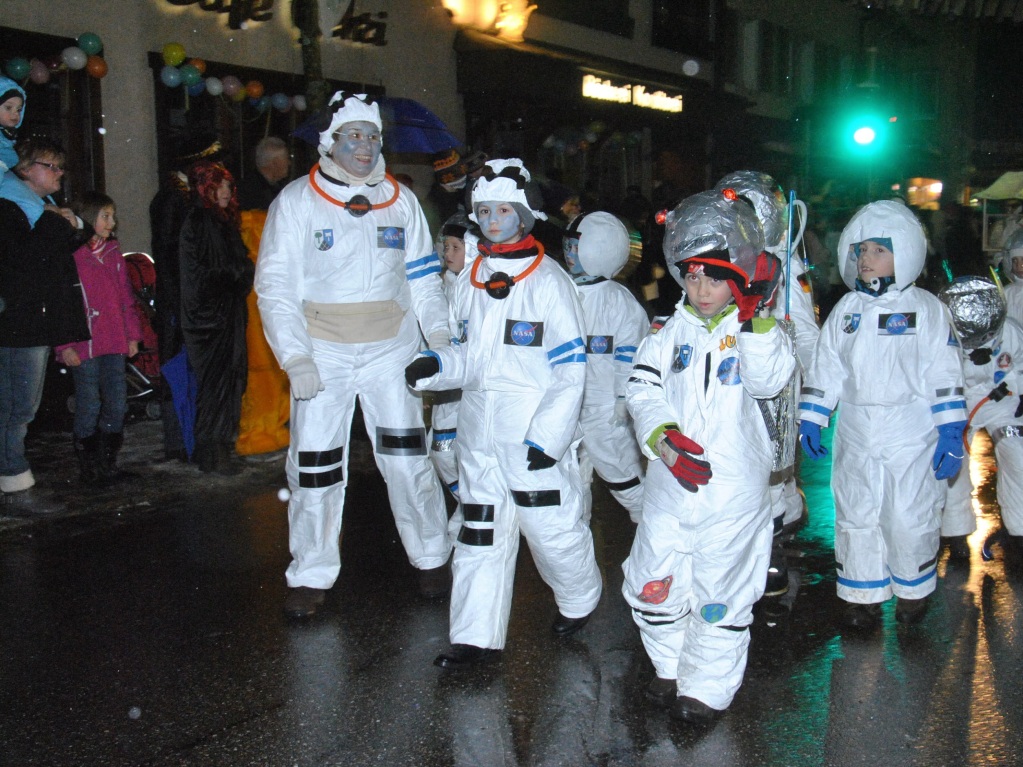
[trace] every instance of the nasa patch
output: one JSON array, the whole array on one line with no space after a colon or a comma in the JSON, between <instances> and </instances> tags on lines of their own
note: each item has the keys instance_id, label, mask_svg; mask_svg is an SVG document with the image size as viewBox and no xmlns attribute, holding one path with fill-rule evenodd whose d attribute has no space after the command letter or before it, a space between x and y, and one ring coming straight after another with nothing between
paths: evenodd
<instances>
[{"instance_id":1,"label":"nasa patch","mask_svg":"<svg viewBox=\"0 0 1023 767\"><path fill-rule=\"evenodd\" d=\"M718 368L716 375L717 379L724 385L736 385L741 383L740 368L740 362L738 357L732 356L722 360Z\"/></svg>"},{"instance_id":2,"label":"nasa patch","mask_svg":"<svg viewBox=\"0 0 1023 767\"><path fill-rule=\"evenodd\" d=\"M377 247L389 249L405 249L405 231L403 227L377 227Z\"/></svg>"},{"instance_id":3,"label":"nasa patch","mask_svg":"<svg viewBox=\"0 0 1023 767\"><path fill-rule=\"evenodd\" d=\"M899 336L912 335L916 334L916 312L904 313L880 314L878 318L878 335Z\"/></svg>"},{"instance_id":4,"label":"nasa patch","mask_svg":"<svg viewBox=\"0 0 1023 767\"><path fill-rule=\"evenodd\" d=\"M327 251L333 246L334 242L333 230L331 229L314 230L314 239L315 247L321 251Z\"/></svg>"},{"instance_id":5,"label":"nasa patch","mask_svg":"<svg viewBox=\"0 0 1023 767\"><path fill-rule=\"evenodd\" d=\"M588 336L586 350L587 354L601 355L612 354L614 346L613 336L597 335L599 336Z\"/></svg>"},{"instance_id":6,"label":"nasa patch","mask_svg":"<svg viewBox=\"0 0 1023 767\"><path fill-rule=\"evenodd\" d=\"M532 323L528 321L507 319L504 337L504 344L525 347L541 347L543 342L543 322Z\"/></svg>"}]
</instances>

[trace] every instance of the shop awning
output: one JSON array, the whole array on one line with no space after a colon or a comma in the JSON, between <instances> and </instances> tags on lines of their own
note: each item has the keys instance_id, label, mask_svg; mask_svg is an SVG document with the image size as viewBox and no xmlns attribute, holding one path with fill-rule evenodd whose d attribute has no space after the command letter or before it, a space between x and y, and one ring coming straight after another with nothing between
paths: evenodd
<instances>
[{"instance_id":1,"label":"shop awning","mask_svg":"<svg viewBox=\"0 0 1023 767\"><path fill-rule=\"evenodd\" d=\"M1011 199L1023 199L1023 171L1005 172L990 186L975 195L976 199L990 199L994 200Z\"/></svg>"}]
</instances>

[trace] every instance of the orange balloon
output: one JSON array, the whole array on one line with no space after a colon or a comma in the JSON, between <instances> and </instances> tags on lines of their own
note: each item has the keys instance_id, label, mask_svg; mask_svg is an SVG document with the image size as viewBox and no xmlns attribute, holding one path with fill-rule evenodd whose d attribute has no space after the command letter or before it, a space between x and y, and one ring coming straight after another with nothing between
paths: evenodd
<instances>
[{"instance_id":1,"label":"orange balloon","mask_svg":"<svg viewBox=\"0 0 1023 767\"><path fill-rule=\"evenodd\" d=\"M205 74L206 70L206 64L205 60L198 58L192 58L187 62L196 68L201 74Z\"/></svg>"},{"instance_id":2,"label":"orange balloon","mask_svg":"<svg viewBox=\"0 0 1023 767\"><path fill-rule=\"evenodd\" d=\"M250 80L245 87L245 91L249 98L258 99L264 95L264 87L262 83L257 80Z\"/></svg>"},{"instance_id":3,"label":"orange balloon","mask_svg":"<svg viewBox=\"0 0 1023 767\"><path fill-rule=\"evenodd\" d=\"M90 55L87 60L86 69L89 75L98 79L104 78L108 71L108 66L104 59L97 55Z\"/></svg>"}]
</instances>

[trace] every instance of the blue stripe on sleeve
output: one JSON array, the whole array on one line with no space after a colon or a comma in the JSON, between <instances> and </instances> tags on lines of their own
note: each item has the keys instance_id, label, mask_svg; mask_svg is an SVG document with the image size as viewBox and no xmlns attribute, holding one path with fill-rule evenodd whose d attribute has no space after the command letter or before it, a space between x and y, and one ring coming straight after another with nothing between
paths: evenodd
<instances>
[{"instance_id":1,"label":"blue stripe on sleeve","mask_svg":"<svg viewBox=\"0 0 1023 767\"><path fill-rule=\"evenodd\" d=\"M560 355L570 351L575 348L585 348L585 345L579 336L551 350L547 353L548 359L552 360Z\"/></svg>"},{"instance_id":2,"label":"blue stripe on sleeve","mask_svg":"<svg viewBox=\"0 0 1023 767\"><path fill-rule=\"evenodd\" d=\"M825 416L830 417L832 410L823 406L805 402L801 402L798 409L818 413Z\"/></svg>"}]
</instances>

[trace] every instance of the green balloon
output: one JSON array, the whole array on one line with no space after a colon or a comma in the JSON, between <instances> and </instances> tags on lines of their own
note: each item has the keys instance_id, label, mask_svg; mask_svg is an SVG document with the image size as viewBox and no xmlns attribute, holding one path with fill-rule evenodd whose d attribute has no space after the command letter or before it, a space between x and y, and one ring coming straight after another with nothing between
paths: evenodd
<instances>
[{"instance_id":1,"label":"green balloon","mask_svg":"<svg viewBox=\"0 0 1023 767\"><path fill-rule=\"evenodd\" d=\"M27 77L31 69L30 63L25 58L17 57L9 60L6 65L5 70L9 77L17 82Z\"/></svg>"},{"instance_id":2,"label":"green balloon","mask_svg":"<svg viewBox=\"0 0 1023 767\"><path fill-rule=\"evenodd\" d=\"M198 69L193 64L183 64L178 70L181 76L181 81L187 86L192 86L202 81L202 75Z\"/></svg>"},{"instance_id":3,"label":"green balloon","mask_svg":"<svg viewBox=\"0 0 1023 767\"><path fill-rule=\"evenodd\" d=\"M80 35L77 39L77 44L87 55L96 55L104 48L100 37L94 33L87 32Z\"/></svg>"}]
</instances>

